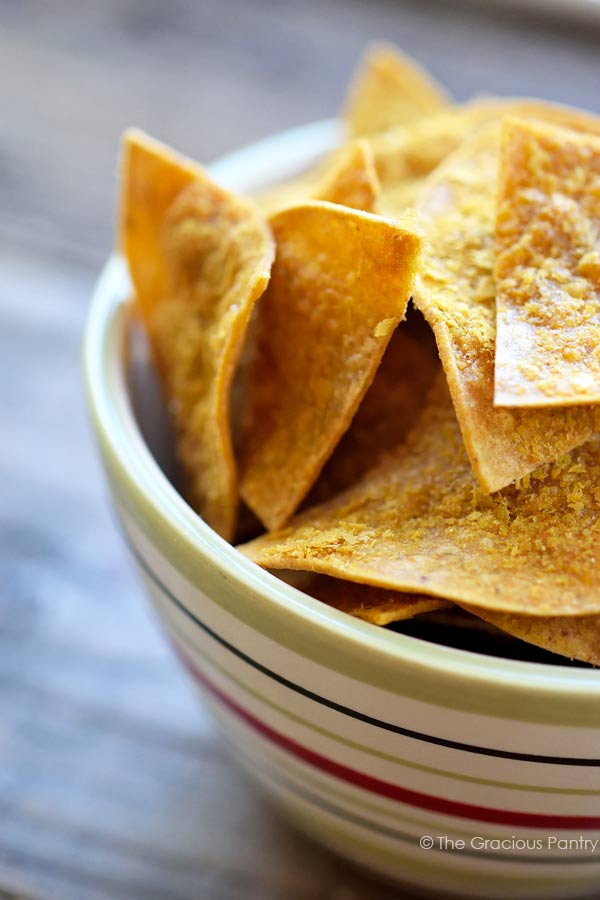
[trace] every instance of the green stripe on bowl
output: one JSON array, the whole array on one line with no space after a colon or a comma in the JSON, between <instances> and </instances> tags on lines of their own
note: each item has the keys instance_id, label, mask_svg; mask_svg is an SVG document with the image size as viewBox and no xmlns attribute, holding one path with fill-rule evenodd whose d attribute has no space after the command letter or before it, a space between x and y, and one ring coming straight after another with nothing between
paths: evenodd
<instances>
[{"instance_id":1,"label":"green stripe on bowl","mask_svg":"<svg viewBox=\"0 0 600 900\"><path fill-rule=\"evenodd\" d=\"M507 886L521 887L525 890L555 888L557 882L596 884L596 879L592 873L562 872L553 869L551 875L541 876L512 872L499 872L494 868L493 874L488 872L490 865L513 865L512 863L483 856L474 862L480 866L480 871L467 871L463 868L459 870L436 862L431 851L423 850L423 861L418 861L411 857L358 836L343 827L332 825L314 812L305 811L280 799L290 817L301 824L312 838L318 837L329 846L340 847L340 843L357 849L363 857L374 856L392 863L403 870L415 873L415 883L423 885L423 869L438 873L445 879L445 887L459 891L461 886L482 888L482 879L490 878ZM264 769L238 751L235 757L272 791L277 791L279 786ZM540 857L539 866L545 866L544 859ZM337 840L328 840L327 835L333 835Z\"/></svg>"},{"instance_id":2,"label":"green stripe on bowl","mask_svg":"<svg viewBox=\"0 0 600 900\"><path fill-rule=\"evenodd\" d=\"M185 630L176 625L174 619L165 617L166 627L172 631L191 656L199 655L213 668L245 694L252 697L284 717L318 734L326 737L342 745L359 751L379 759L419 771L458 781L509 790L548 794L556 794L570 796L600 796L600 790L552 787L501 781L470 776L425 765L375 749L343 737L338 733L332 732L305 719L286 708L272 701L246 683L241 681L203 649L190 641ZM149 577L140 569L145 578Z\"/></svg>"}]
</instances>

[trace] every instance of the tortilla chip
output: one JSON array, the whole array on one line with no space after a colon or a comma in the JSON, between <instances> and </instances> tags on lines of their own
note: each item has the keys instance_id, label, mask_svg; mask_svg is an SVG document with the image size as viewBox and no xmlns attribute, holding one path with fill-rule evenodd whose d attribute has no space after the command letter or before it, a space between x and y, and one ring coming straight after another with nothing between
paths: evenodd
<instances>
[{"instance_id":1,"label":"tortilla chip","mask_svg":"<svg viewBox=\"0 0 600 900\"><path fill-rule=\"evenodd\" d=\"M521 482L491 496L484 493L474 479L444 379L433 389L428 408L403 447L353 488L318 508L307 511L280 532L259 538L239 548L253 561L266 568L311 571L392 590L435 596L492 610L546 616L586 615L600 612L600 444L598 437Z\"/></svg>"},{"instance_id":2,"label":"tortilla chip","mask_svg":"<svg viewBox=\"0 0 600 900\"><path fill-rule=\"evenodd\" d=\"M425 178L449 153L453 152L468 135L480 127L481 123L498 117L498 104L489 102L485 104L471 104L464 106L446 107L431 115L419 119L404 126L397 126L372 137L371 142L376 168L382 187L381 207L384 213L391 214L415 204L419 189Z\"/></svg>"},{"instance_id":3,"label":"tortilla chip","mask_svg":"<svg viewBox=\"0 0 600 900\"><path fill-rule=\"evenodd\" d=\"M378 198L381 188L375 167L373 151L370 142L365 139L360 139L336 150L310 170L259 195L257 201L262 211L269 217L286 208L313 199L326 201L369 212L375 212Z\"/></svg>"},{"instance_id":4,"label":"tortilla chip","mask_svg":"<svg viewBox=\"0 0 600 900\"><path fill-rule=\"evenodd\" d=\"M199 165L136 129L129 129L123 134L121 154L121 189L119 227L119 245L128 262L135 298L147 324L155 308L164 298L168 289L167 267L162 250L161 228L165 216L172 203L185 187L205 175Z\"/></svg>"},{"instance_id":5,"label":"tortilla chip","mask_svg":"<svg viewBox=\"0 0 600 900\"><path fill-rule=\"evenodd\" d=\"M251 206L215 185L202 169L138 132L127 132L124 144L122 243L163 386L175 422L179 455L189 482L189 499L204 519L223 536L231 540L234 530L238 496L229 420L230 388L252 307L267 285L275 247L266 225Z\"/></svg>"},{"instance_id":6,"label":"tortilla chip","mask_svg":"<svg viewBox=\"0 0 600 900\"><path fill-rule=\"evenodd\" d=\"M474 632L479 636L497 636L499 631L496 627L471 613L457 605L452 606L430 612L426 616L426 622L431 625L458 630L464 637L467 632L472 634Z\"/></svg>"},{"instance_id":7,"label":"tortilla chip","mask_svg":"<svg viewBox=\"0 0 600 900\"><path fill-rule=\"evenodd\" d=\"M337 609L372 624L384 626L393 622L406 620L430 611L452 607L451 603L442 599L420 595L406 594L355 583L322 575L312 575L302 587L303 591Z\"/></svg>"},{"instance_id":8,"label":"tortilla chip","mask_svg":"<svg viewBox=\"0 0 600 900\"><path fill-rule=\"evenodd\" d=\"M549 651L569 658L600 665L600 616L541 617L498 612L467 605L458 607L446 600L415 594L409 594L341 580L322 575L307 575L303 573L306 579L294 585L308 594L339 610L378 626L386 626L395 622L405 621L419 615L429 614L426 619L434 624L441 623L455 627L492 633L497 628L506 634Z\"/></svg>"},{"instance_id":9,"label":"tortilla chip","mask_svg":"<svg viewBox=\"0 0 600 900\"><path fill-rule=\"evenodd\" d=\"M336 161L331 171L327 173L315 193L315 199L322 200L360 210L370 212L376 212L377 199L381 189L374 163L374 155L370 144L365 138L351 143Z\"/></svg>"},{"instance_id":10,"label":"tortilla chip","mask_svg":"<svg viewBox=\"0 0 600 900\"><path fill-rule=\"evenodd\" d=\"M507 115L544 119L574 129L600 132L599 118L580 110L525 98L485 98L454 106L444 106L435 112L370 136L369 144L373 153L375 169L381 186L381 194L378 199L379 212L392 218L408 207L413 207L425 179L439 163L486 123L500 120ZM305 172L258 195L255 199L262 211L269 216L290 205L295 205L308 199L330 199L321 195L322 186L340 166L345 154L350 153L353 143L335 150Z\"/></svg>"},{"instance_id":11,"label":"tortilla chip","mask_svg":"<svg viewBox=\"0 0 600 900\"><path fill-rule=\"evenodd\" d=\"M325 176L331 169L328 159L325 167L322 160L315 166L299 175L260 192L252 198L267 219L288 207L297 205L311 199L316 199L316 195ZM336 165L339 159L339 150L335 155Z\"/></svg>"},{"instance_id":12,"label":"tortilla chip","mask_svg":"<svg viewBox=\"0 0 600 900\"><path fill-rule=\"evenodd\" d=\"M361 62L348 96L342 117L346 122L350 132L354 137L367 136L432 113L449 102L448 94L425 70L390 44L380 43L371 47Z\"/></svg>"},{"instance_id":13,"label":"tortilla chip","mask_svg":"<svg viewBox=\"0 0 600 900\"><path fill-rule=\"evenodd\" d=\"M594 665L600 665L600 616L535 617L485 610L472 606L465 606L468 611L516 638L562 656L590 663Z\"/></svg>"},{"instance_id":14,"label":"tortilla chip","mask_svg":"<svg viewBox=\"0 0 600 900\"><path fill-rule=\"evenodd\" d=\"M564 126L581 130L600 131L600 122L598 118L579 110L529 99L506 98L477 99L463 105L442 108L437 112L403 126L398 126L371 138L376 168L382 187L382 195L379 202L382 213L392 216L407 206L414 206L425 179L444 159L484 125L501 119L507 115L548 120Z\"/></svg>"},{"instance_id":15,"label":"tortilla chip","mask_svg":"<svg viewBox=\"0 0 600 900\"><path fill-rule=\"evenodd\" d=\"M495 336L494 232L501 124L487 126L466 142L432 173L420 197L418 208L428 239L425 245L423 265L415 286L414 299L434 331L469 457L481 485L490 492L500 489L583 442L600 429L600 409L592 407L536 410L495 408L493 404Z\"/></svg>"},{"instance_id":16,"label":"tortilla chip","mask_svg":"<svg viewBox=\"0 0 600 900\"><path fill-rule=\"evenodd\" d=\"M496 228L497 333L495 360L495 403L500 406L521 407L561 406L600 402L600 137L541 123L512 119L504 124L498 213Z\"/></svg>"},{"instance_id":17,"label":"tortilla chip","mask_svg":"<svg viewBox=\"0 0 600 900\"><path fill-rule=\"evenodd\" d=\"M242 448L242 497L269 529L279 526L293 513L316 479L322 467L350 423L376 371L394 329L406 311L419 258L421 239L412 222L394 223L373 215L317 200L283 211L271 220L278 248L270 286L260 305L258 344L249 379L249 396Z\"/></svg>"},{"instance_id":18,"label":"tortilla chip","mask_svg":"<svg viewBox=\"0 0 600 900\"><path fill-rule=\"evenodd\" d=\"M387 454L396 449L405 439L424 408L427 396L440 365L432 333L419 312L409 307L410 314L407 321L401 323L392 336L373 381L365 395L349 427L325 465L317 481L305 501L306 507L324 502L357 482L371 469L377 466Z\"/></svg>"}]
</instances>

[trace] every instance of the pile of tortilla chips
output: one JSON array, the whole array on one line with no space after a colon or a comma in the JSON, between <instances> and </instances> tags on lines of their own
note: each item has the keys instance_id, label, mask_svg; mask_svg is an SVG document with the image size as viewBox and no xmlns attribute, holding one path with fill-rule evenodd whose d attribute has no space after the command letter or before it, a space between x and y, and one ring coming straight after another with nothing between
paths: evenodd
<instances>
[{"instance_id":1,"label":"pile of tortilla chips","mask_svg":"<svg viewBox=\"0 0 600 900\"><path fill-rule=\"evenodd\" d=\"M390 46L378 46L365 57L343 110L349 141L309 171L253 200L219 188L204 169L137 131L124 136L120 241L175 429L185 495L207 523L255 562L337 609L377 625L441 615L478 636L490 627L560 655L600 665L600 118L578 110L527 99L478 100L458 105L419 67Z\"/></svg>"}]
</instances>

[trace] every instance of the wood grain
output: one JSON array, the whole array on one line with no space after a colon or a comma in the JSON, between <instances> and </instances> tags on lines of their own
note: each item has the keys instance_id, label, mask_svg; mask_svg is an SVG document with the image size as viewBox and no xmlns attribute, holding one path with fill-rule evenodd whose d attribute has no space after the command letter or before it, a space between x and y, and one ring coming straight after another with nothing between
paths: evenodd
<instances>
[{"instance_id":1,"label":"wood grain","mask_svg":"<svg viewBox=\"0 0 600 900\"><path fill-rule=\"evenodd\" d=\"M467 5L411 2L308 0L302 3L251 0L54 2L0 0L0 611L0 900L30 897L69 900L385 900L407 895L375 884L295 834L237 772L212 725L164 643L142 597L108 509L84 409L79 369L79 338L95 272L111 246L116 147L121 129L135 123L206 162L221 152L287 126L334 113L355 60L368 35L394 39L423 60L461 98L476 90L540 94L598 109L598 33L500 13L477 14Z\"/></svg>"}]
</instances>

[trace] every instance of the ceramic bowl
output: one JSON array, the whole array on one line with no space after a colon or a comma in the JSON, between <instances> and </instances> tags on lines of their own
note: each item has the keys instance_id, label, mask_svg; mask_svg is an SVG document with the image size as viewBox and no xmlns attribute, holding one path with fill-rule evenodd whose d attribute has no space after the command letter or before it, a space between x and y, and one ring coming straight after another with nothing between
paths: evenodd
<instances>
[{"instance_id":1,"label":"ceramic bowl","mask_svg":"<svg viewBox=\"0 0 600 900\"><path fill-rule=\"evenodd\" d=\"M557 898L598 896L600 889L600 702L600 672L500 659L441 646L369 625L330 608L258 568L212 531L185 502L168 479L168 430L147 357L130 343L129 285L123 261L116 256L106 265L93 297L85 339L85 373L89 403L109 487L122 530L149 597L172 644L214 714L241 765L278 801L291 819L325 845L376 872L445 897L452 894L480 898ZM298 171L336 143L337 125L325 122L284 133L227 157L211 167L215 177L225 185L249 193Z\"/></svg>"}]
</instances>

